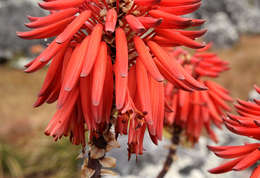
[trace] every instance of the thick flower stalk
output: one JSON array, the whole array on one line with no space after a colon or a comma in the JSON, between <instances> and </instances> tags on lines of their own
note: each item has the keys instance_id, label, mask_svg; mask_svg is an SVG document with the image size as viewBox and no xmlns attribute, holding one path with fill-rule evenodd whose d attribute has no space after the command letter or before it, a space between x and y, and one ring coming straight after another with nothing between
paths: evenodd
<instances>
[{"instance_id":1,"label":"thick flower stalk","mask_svg":"<svg viewBox=\"0 0 260 178\"><path fill-rule=\"evenodd\" d=\"M98 163L95 168L89 167L94 175L100 173L100 165L107 151L116 146L114 137L106 137L111 134L111 128L115 127L116 137L120 134L128 134L129 157L133 152L137 155L143 153L143 137L147 128L154 143L162 139L165 106L164 87L164 81L166 80L180 88L184 87L190 90L203 90L208 89L203 83L199 82L172 57L167 47L183 45L192 48L201 48L205 45L194 40L204 34L207 30L191 31L186 31L182 29L202 25L204 20L185 18L180 16L196 11L201 5L201 0L118 0L46 0L38 4L42 8L51 13L44 17L35 17L27 16L30 22L25 24L32 31L24 32L17 32L18 36L25 39L41 39L54 37L54 39L38 57L26 65L26 72L34 72L51 62L44 82L34 106L38 107L44 103L52 103L57 101L57 111L49 123L45 131L46 135L53 136L55 140L69 135L73 144L85 146L85 131L88 130L90 149L90 161Z\"/></svg>"},{"instance_id":2,"label":"thick flower stalk","mask_svg":"<svg viewBox=\"0 0 260 178\"><path fill-rule=\"evenodd\" d=\"M260 159L260 143L245 143L244 145L238 146L207 146L212 151L218 156L225 159L233 159L212 169L208 171L215 174L223 173L234 170L235 171L239 171L244 170L252 166L257 163ZM245 101L241 100L237 100L237 104L235 106L239 115L228 114L228 116L224 120L226 127L232 132L236 134L253 138L259 141L260 139L260 101L255 99L254 102ZM260 166L258 165L254 170L250 178L258 178L260 175ZM260 88L255 86L256 91L260 94Z\"/></svg>"},{"instance_id":3,"label":"thick flower stalk","mask_svg":"<svg viewBox=\"0 0 260 178\"><path fill-rule=\"evenodd\" d=\"M199 91L187 92L193 89L191 88L180 88L176 86L171 83L167 83L165 90L166 100L170 109L165 113L167 123L170 125L177 125L182 127L185 132L189 141L193 143L197 142L201 134L202 129L205 128L211 139L217 142L217 138L214 132L211 128L212 123L216 125L219 128L221 128L222 120L223 115L224 117L224 111L230 111L231 109L227 103L228 102L232 101L228 91L220 85L215 82L209 80L205 80L201 77L218 77L220 73L229 69L228 62L221 60L215 53L207 52L207 50L212 46L209 43L205 48L198 50L192 57L187 52L180 48L179 48L172 52L172 55L176 57L179 62L183 65L187 72L194 76L197 80L209 88L205 91Z\"/></svg>"}]
</instances>

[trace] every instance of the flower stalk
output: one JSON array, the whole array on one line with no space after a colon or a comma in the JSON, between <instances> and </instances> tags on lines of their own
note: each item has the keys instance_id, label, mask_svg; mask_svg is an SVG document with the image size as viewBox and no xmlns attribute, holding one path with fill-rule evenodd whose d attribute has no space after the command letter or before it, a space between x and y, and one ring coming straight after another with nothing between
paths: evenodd
<instances>
[{"instance_id":1,"label":"flower stalk","mask_svg":"<svg viewBox=\"0 0 260 178\"><path fill-rule=\"evenodd\" d=\"M171 144L169 148L169 152L163 165L163 167L161 171L159 173L157 177L158 178L164 178L167 173L174 162L174 161L176 158L177 147L179 146L181 133L182 133L182 128L179 126L174 126L174 127L170 129L172 130L171 133L172 137L171 140Z\"/></svg>"}]
</instances>

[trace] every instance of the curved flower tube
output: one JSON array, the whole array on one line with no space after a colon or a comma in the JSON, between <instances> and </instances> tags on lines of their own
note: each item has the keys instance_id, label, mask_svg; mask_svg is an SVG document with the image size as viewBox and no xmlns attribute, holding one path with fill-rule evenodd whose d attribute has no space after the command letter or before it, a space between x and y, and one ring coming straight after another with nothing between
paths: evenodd
<instances>
[{"instance_id":1,"label":"curved flower tube","mask_svg":"<svg viewBox=\"0 0 260 178\"><path fill-rule=\"evenodd\" d=\"M201 6L201 0L128 0L124 1L96 0L45 0L38 5L51 13L44 17L35 17L27 16L30 22L25 25L33 30L26 32L17 32L18 36L25 39L34 39L55 38L39 56L25 66L28 73L36 71L51 62L43 85L39 93L38 98L34 106L38 107L44 103L52 103L57 101L57 111L49 123L45 131L46 135L53 136L56 141L63 136L70 135L72 143L85 146L85 131L88 130L90 143L96 147L92 149L95 154L98 150L102 153L94 158L101 158L105 150L109 150L106 144L113 143L112 138L108 143L100 145L99 139L108 142L107 135L112 125L115 124L115 135L128 134L129 153L142 154L143 150L142 142L146 128L148 129L150 136L154 143L162 139L162 133L164 118L165 103L164 90L164 81L167 80L180 88L187 88L191 91L208 89L203 83L199 82L177 62L172 58L170 53L165 47L182 46L198 49L206 46L194 40L203 35L207 30L193 31L187 31L183 29L204 24L204 20L181 17L196 10Z\"/></svg>"},{"instance_id":2,"label":"curved flower tube","mask_svg":"<svg viewBox=\"0 0 260 178\"><path fill-rule=\"evenodd\" d=\"M246 143L245 145L239 146L207 146L212 151L218 156L225 159L234 159L212 169L208 171L211 173L216 173L214 174L222 173L234 170L235 171L240 171L248 168L252 166L260 160L260 143ZM239 135L245 136L259 140L260 138L260 123L259 125L260 117L260 103L254 102L245 101L238 99L235 105L239 116L230 114L224 120L226 127L232 132ZM260 176L259 166L252 172L251 178L256 178ZM260 94L259 87L255 86L256 91Z\"/></svg>"},{"instance_id":3,"label":"curved flower tube","mask_svg":"<svg viewBox=\"0 0 260 178\"><path fill-rule=\"evenodd\" d=\"M211 45L210 43L203 48L196 51L192 57L187 51L186 51L181 48L171 51L171 56L175 57L177 60L184 68L188 72L201 83L209 89L205 91L194 91L191 87L183 85L178 86L178 83L167 83L165 90L166 105L168 110L165 111L166 120L169 125L177 125L184 129L188 140L195 144L198 141L201 134L202 129L205 128L211 139L217 142L218 140L214 132L211 128L212 123L220 129L223 122L222 119L225 116L224 111L230 111L231 109L227 103L232 101L228 91L220 85L212 81L203 79L204 76L209 77L217 77L222 72L228 70L228 62L221 60L215 53L207 52ZM192 91L194 92L187 92Z\"/></svg>"}]
</instances>

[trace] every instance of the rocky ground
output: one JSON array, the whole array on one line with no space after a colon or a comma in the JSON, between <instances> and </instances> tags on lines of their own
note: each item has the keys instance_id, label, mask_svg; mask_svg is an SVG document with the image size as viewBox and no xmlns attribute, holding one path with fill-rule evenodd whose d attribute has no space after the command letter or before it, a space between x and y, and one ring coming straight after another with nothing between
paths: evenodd
<instances>
[{"instance_id":1,"label":"rocky ground","mask_svg":"<svg viewBox=\"0 0 260 178\"><path fill-rule=\"evenodd\" d=\"M205 36L205 41L212 41L220 48L226 47L231 45L235 43L235 42L239 40L241 34L260 34L260 11L259 0L220 0L216 1L210 0L203 0L201 8L193 14L194 17L206 19L207 21L204 26L209 31Z\"/></svg>"}]
</instances>

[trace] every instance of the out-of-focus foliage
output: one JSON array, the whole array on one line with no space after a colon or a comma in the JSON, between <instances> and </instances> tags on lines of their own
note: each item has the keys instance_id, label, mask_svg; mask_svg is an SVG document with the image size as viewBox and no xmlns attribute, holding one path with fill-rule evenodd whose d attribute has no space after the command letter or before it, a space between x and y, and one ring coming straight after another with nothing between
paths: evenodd
<instances>
[{"instance_id":1,"label":"out-of-focus foliage","mask_svg":"<svg viewBox=\"0 0 260 178\"><path fill-rule=\"evenodd\" d=\"M66 140L62 141L58 143L54 143L49 139L40 138L40 139L34 141L28 145L23 146L23 145L16 146L5 143L0 143L0 177L7 178L32 178L36 177L39 178L54 178L60 177L65 178L69 178L73 177L78 174L78 169L80 165L80 160L76 159L78 151L78 147L73 146Z\"/></svg>"}]
</instances>

